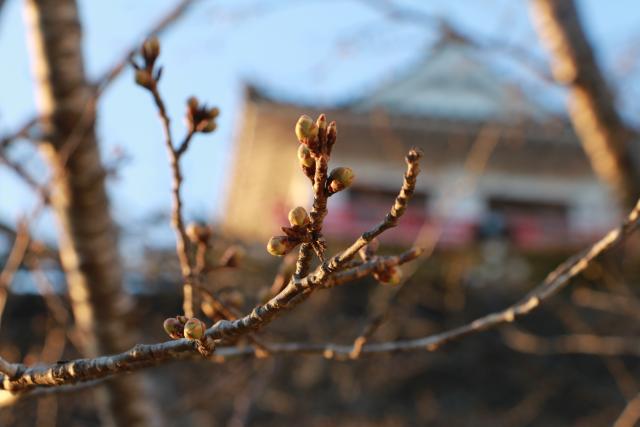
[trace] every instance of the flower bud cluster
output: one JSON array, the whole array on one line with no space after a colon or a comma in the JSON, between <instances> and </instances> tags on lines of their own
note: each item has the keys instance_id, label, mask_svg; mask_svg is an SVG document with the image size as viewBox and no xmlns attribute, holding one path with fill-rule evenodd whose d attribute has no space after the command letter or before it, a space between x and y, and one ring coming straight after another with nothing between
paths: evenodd
<instances>
[{"instance_id":1,"label":"flower bud cluster","mask_svg":"<svg viewBox=\"0 0 640 427\"><path fill-rule=\"evenodd\" d=\"M220 110L216 107L209 108L206 104L200 104L197 98L192 96L187 101L187 108L186 117L187 126L194 132L209 133L214 131L217 127L216 118L219 116Z\"/></svg>"},{"instance_id":2,"label":"flower bud cluster","mask_svg":"<svg viewBox=\"0 0 640 427\"><path fill-rule=\"evenodd\" d=\"M204 338L206 330L206 325L200 320L195 317L188 319L184 316L177 316L172 318L168 318L164 321L163 326L166 333L173 339L187 338L193 340L201 340Z\"/></svg>"},{"instance_id":3,"label":"flower bud cluster","mask_svg":"<svg viewBox=\"0 0 640 427\"><path fill-rule=\"evenodd\" d=\"M298 244L311 241L311 233L309 228L311 221L306 209L300 206L292 209L289 213L288 217L291 227L281 227L285 235L281 236L275 236L270 239L267 245L267 251L274 256L284 256L296 247Z\"/></svg>"},{"instance_id":4,"label":"flower bud cluster","mask_svg":"<svg viewBox=\"0 0 640 427\"><path fill-rule=\"evenodd\" d=\"M140 49L139 54L143 61L142 67L132 60L131 62L135 69L135 80L137 84L145 88L150 89L160 80L162 68L154 69L156 61L160 53L160 44L157 37L153 36L144 41Z\"/></svg>"}]
</instances>

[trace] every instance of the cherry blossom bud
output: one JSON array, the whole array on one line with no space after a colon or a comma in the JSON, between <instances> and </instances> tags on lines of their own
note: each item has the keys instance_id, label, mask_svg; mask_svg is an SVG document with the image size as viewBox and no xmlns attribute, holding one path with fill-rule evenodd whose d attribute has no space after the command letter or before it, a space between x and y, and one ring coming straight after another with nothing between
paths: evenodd
<instances>
[{"instance_id":1,"label":"cherry blossom bud","mask_svg":"<svg viewBox=\"0 0 640 427\"><path fill-rule=\"evenodd\" d=\"M329 189L331 193L335 193L343 190L349 187L353 182L355 176L353 172L350 168L346 167L339 167L332 170L328 178L329 185Z\"/></svg>"},{"instance_id":2,"label":"cherry blossom bud","mask_svg":"<svg viewBox=\"0 0 640 427\"><path fill-rule=\"evenodd\" d=\"M201 340L204 336L206 329L205 323L195 317L188 320L184 326L184 337L188 339L195 340Z\"/></svg>"},{"instance_id":3,"label":"cherry blossom bud","mask_svg":"<svg viewBox=\"0 0 640 427\"><path fill-rule=\"evenodd\" d=\"M313 140L317 137L318 133L318 127L316 123L308 116L302 115L298 120L295 126L295 133L299 141L303 142Z\"/></svg>"},{"instance_id":4,"label":"cherry blossom bud","mask_svg":"<svg viewBox=\"0 0 640 427\"><path fill-rule=\"evenodd\" d=\"M309 168L315 166L315 161L312 156L311 152L307 146L303 144L301 144L298 149L297 155L301 166Z\"/></svg>"},{"instance_id":5,"label":"cherry blossom bud","mask_svg":"<svg viewBox=\"0 0 640 427\"><path fill-rule=\"evenodd\" d=\"M310 219L308 213L303 207L299 206L294 208L289 212L288 217L289 221L292 226L296 226L301 227L308 225L310 223Z\"/></svg>"},{"instance_id":6,"label":"cherry blossom bud","mask_svg":"<svg viewBox=\"0 0 640 427\"><path fill-rule=\"evenodd\" d=\"M142 46L141 51L142 56L144 59L146 64L153 64L159 55L160 51L160 44L158 39L156 36L152 36L145 41Z\"/></svg>"},{"instance_id":7,"label":"cherry blossom bud","mask_svg":"<svg viewBox=\"0 0 640 427\"><path fill-rule=\"evenodd\" d=\"M163 326L165 331L170 337L174 339L180 339L183 335L183 324L176 318L168 318L164 321Z\"/></svg>"},{"instance_id":8,"label":"cherry blossom bud","mask_svg":"<svg viewBox=\"0 0 640 427\"><path fill-rule=\"evenodd\" d=\"M267 250L271 255L278 256L284 256L294 248L298 243L286 236L273 236L269 241L267 245Z\"/></svg>"}]
</instances>

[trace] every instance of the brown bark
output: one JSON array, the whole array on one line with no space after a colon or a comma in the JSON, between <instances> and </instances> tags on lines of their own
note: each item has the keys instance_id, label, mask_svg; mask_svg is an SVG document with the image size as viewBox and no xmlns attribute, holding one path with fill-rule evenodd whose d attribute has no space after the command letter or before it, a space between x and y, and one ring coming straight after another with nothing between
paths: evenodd
<instances>
[{"instance_id":1,"label":"brown bark","mask_svg":"<svg viewBox=\"0 0 640 427\"><path fill-rule=\"evenodd\" d=\"M582 27L574 0L532 0L533 16L540 37L550 51L553 75L556 81L567 86L569 90L569 112L574 127L580 138L595 171L605 182L609 184L626 206L632 206L640 195L640 174L636 158L631 146L637 136L631 129L626 126L616 109L614 99L595 59L593 51Z\"/></svg>"},{"instance_id":2,"label":"brown bark","mask_svg":"<svg viewBox=\"0 0 640 427\"><path fill-rule=\"evenodd\" d=\"M51 201L58 222L61 261L65 272L76 325L84 341L84 352L87 357L120 352L130 347L135 339L125 323L131 305L122 289L123 275L119 255L116 229L110 214L105 185L105 171L102 165L95 132L95 110L93 90L85 78L81 41L82 33L75 0L25 0L25 13L31 45L31 60L35 79L36 93L44 139L41 143L41 150L53 170ZM145 398L142 377L131 376L119 378L109 382L101 393L103 404L101 410L105 422L129 426L150 424L150 407Z\"/></svg>"}]
</instances>

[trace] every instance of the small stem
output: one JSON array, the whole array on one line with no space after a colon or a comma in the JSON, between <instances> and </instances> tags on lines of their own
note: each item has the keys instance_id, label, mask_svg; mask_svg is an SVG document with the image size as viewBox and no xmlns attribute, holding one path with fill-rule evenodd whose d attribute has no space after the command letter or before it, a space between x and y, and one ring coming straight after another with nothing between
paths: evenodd
<instances>
[{"instance_id":1,"label":"small stem","mask_svg":"<svg viewBox=\"0 0 640 427\"><path fill-rule=\"evenodd\" d=\"M185 153L194 134L194 130L190 129L177 150L174 146L170 126L170 119L166 111L165 105L159 92L155 82L149 89L152 95L159 113L165 137L165 143L169 157L172 174L172 225L176 234L176 252L179 260L183 282L183 307L184 315L189 318L194 316L194 291L192 282L195 278L193 271L192 261L189 255L191 248L186 233L182 210L183 205L181 193L181 188L183 179L180 164L180 158Z\"/></svg>"}]
</instances>

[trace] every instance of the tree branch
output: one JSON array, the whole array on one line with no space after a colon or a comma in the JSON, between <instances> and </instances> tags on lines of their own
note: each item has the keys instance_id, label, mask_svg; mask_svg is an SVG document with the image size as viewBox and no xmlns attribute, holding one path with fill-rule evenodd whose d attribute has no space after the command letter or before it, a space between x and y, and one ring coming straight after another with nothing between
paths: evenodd
<instances>
[{"instance_id":1,"label":"tree branch","mask_svg":"<svg viewBox=\"0 0 640 427\"><path fill-rule=\"evenodd\" d=\"M424 350L433 351L450 342L510 322L535 310L541 303L555 295L586 269L593 260L617 245L638 228L640 221L640 200L624 223L610 232L584 252L569 259L549 274L544 281L519 302L501 311L483 316L465 325L440 333L417 339L367 344L360 351L360 355L369 354ZM166 362L189 357L195 354L196 342L185 339L181 339L159 344L138 345L128 352L94 359L81 359L54 365L28 368L20 364L12 364L0 359L0 367L3 373L1 388L15 392L40 387L64 385L93 380ZM206 335L214 339L242 335L266 325L276 316L296 305L296 298L330 281L331 276L327 268L328 264L336 265L345 258L345 251L325 262L306 278L287 287L267 303L254 309L251 314L234 321L220 321L207 330ZM287 343L269 345L269 355L284 354L321 354L327 359L345 360L349 359L353 349L351 345ZM220 361L229 358L243 356L255 356L255 349L251 347L218 348L210 358Z\"/></svg>"},{"instance_id":2,"label":"tree branch","mask_svg":"<svg viewBox=\"0 0 640 427\"><path fill-rule=\"evenodd\" d=\"M637 136L624 122L616 109L614 99L601 72L580 22L577 9L573 0L532 0L533 16L540 37L550 51L554 77L558 83L566 85L569 90L569 111L571 119L594 169L604 182L609 184L626 206L632 206L640 195L640 174L637 162L631 149L631 144Z\"/></svg>"},{"instance_id":3,"label":"tree branch","mask_svg":"<svg viewBox=\"0 0 640 427\"><path fill-rule=\"evenodd\" d=\"M49 366L27 368L20 364L4 364L2 388L12 391L19 391L42 386L55 386L93 380L124 372L133 371L168 361L193 356L198 346L195 340L180 339L158 344L137 345L129 351L111 356L105 356L92 359L81 359ZM407 156L407 169L401 190L390 212L378 226L362 235L350 248L326 261L315 269L313 273L298 281L292 281L277 295L265 304L257 307L249 314L233 321L223 320L218 322L206 331L207 338L218 340L242 336L266 326L278 315L296 306L309 294L314 290L320 288L331 279L331 274L347 263L350 258L348 251L357 246L362 247L369 241L389 228L394 226L405 210L407 202L414 189L418 170L418 162L420 155L412 149ZM217 356L246 354L247 350L241 349L224 351L222 348ZM268 352L273 352L272 348L268 345Z\"/></svg>"}]
</instances>

